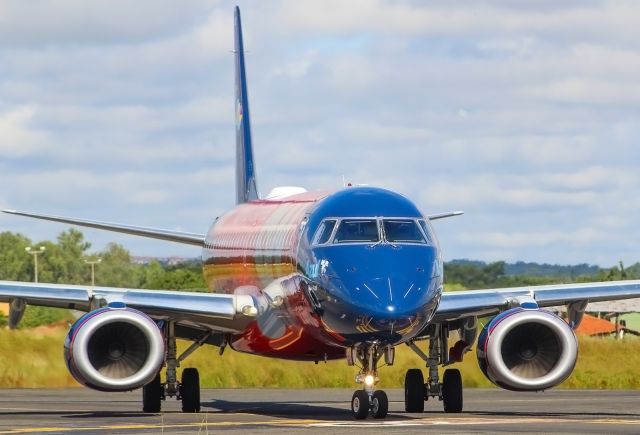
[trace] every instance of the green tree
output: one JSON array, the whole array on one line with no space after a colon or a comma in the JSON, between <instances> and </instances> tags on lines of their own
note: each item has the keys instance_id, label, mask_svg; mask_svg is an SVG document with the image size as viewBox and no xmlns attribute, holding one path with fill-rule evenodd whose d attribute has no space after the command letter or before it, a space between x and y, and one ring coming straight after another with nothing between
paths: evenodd
<instances>
[{"instance_id":1,"label":"green tree","mask_svg":"<svg viewBox=\"0 0 640 435\"><path fill-rule=\"evenodd\" d=\"M145 268L144 288L151 289L164 289L181 290L204 291L207 287L200 267L195 268L187 264L181 264L177 266L167 267L163 267L158 261L151 261Z\"/></svg>"},{"instance_id":2,"label":"green tree","mask_svg":"<svg viewBox=\"0 0 640 435\"><path fill-rule=\"evenodd\" d=\"M31 245L31 240L22 235L9 232L2 232L0 235L0 279L4 280L33 281L33 261L31 257L24 249Z\"/></svg>"},{"instance_id":3,"label":"green tree","mask_svg":"<svg viewBox=\"0 0 640 435\"><path fill-rule=\"evenodd\" d=\"M68 283L81 284L87 282L88 269L84 263L84 258L87 251L91 246L90 242L85 241L83 233L74 229L70 229L67 231L63 231L57 238L58 242L57 244L62 258L62 262L64 269L64 274L61 278Z\"/></svg>"},{"instance_id":4,"label":"green tree","mask_svg":"<svg viewBox=\"0 0 640 435\"><path fill-rule=\"evenodd\" d=\"M96 266L96 285L101 286L108 286L134 288L140 288L143 281L143 274L140 267L131 263L131 257L129 252L121 245L114 243L109 243L103 252L95 254L102 259L101 263Z\"/></svg>"},{"instance_id":5,"label":"green tree","mask_svg":"<svg viewBox=\"0 0 640 435\"><path fill-rule=\"evenodd\" d=\"M73 284L83 284L87 282L88 272L84 262L84 258L86 251L90 248L90 243L84 240L84 236L80 231L73 229L60 233L57 239L58 243L47 241L40 242L36 246L45 246L45 252L39 256L39 279L42 282Z\"/></svg>"},{"instance_id":6,"label":"green tree","mask_svg":"<svg viewBox=\"0 0 640 435\"><path fill-rule=\"evenodd\" d=\"M455 283L460 284L467 288L474 289L486 288L495 286L499 279L503 278L505 274L505 263L501 261L484 265L479 265L471 263L460 264L454 263L446 263L444 276L447 283Z\"/></svg>"},{"instance_id":7,"label":"green tree","mask_svg":"<svg viewBox=\"0 0 640 435\"><path fill-rule=\"evenodd\" d=\"M152 261L144 267L143 287L147 289L160 289L165 288L166 281L165 279L166 271L159 262L154 260Z\"/></svg>"}]
</instances>

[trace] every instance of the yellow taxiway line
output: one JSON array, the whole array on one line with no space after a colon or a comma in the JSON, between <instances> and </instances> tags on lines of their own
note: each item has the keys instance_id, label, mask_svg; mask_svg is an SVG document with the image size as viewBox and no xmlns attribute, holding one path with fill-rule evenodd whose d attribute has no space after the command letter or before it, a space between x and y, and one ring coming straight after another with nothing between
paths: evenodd
<instances>
[{"instance_id":1,"label":"yellow taxiway line","mask_svg":"<svg viewBox=\"0 0 640 435\"><path fill-rule=\"evenodd\" d=\"M434 426L501 425L524 424L547 424L570 423L605 425L640 425L640 420L618 419L590 419L584 420L560 418L544 418L530 417L501 419L484 417L434 418L421 418L397 420L392 419L377 421L331 421L312 419L278 419L247 421L228 421L208 422L206 414L202 415L202 421L196 422L144 424L122 424L76 427L65 426L53 427L27 427L4 430L0 430L0 434L38 433L119 430L129 430L134 431L160 429L174 429L195 428L204 429L212 427L238 427L255 426L312 427L401 427ZM248 416L252 414L242 414Z\"/></svg>"}]
</instances>

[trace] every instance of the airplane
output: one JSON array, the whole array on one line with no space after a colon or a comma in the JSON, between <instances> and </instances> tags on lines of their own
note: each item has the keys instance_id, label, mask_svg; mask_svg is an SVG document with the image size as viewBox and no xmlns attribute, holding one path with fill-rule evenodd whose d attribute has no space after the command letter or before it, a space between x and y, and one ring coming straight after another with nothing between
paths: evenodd
<instances>
[{"instance_id":1,"label":"airplane","mask_svg":"<svg viewBox=\"0 0 640 435\"><path fill-rule=\"evenodd\" d=\"M198 369L186 367L178 380L178 367L189 355L203 345L218 346L221 354L227 348L266 357L315 362L340 359L359 369L354 381L361 386L350 399L354 419L385 418L389 410L386 392L376 388L380 378L379 365L393 365L397 346L406 345L424 360L427 378L419 367L407 370L405 377L405 412L422 413L428 398L441 400L446 413L459 413L464 408L461 371L447 366L462 360L475 342L479 366L488 379L501 388L520 391L541 391L558 385L571 374L577 359L578 346L574 330L580 322L588 302L640 297L640 281L621 281L451 292L443 292L443 255L431 222L462 214L458 212L423 214L413 202L396 192L371 186L348 186L338 190L312 191L290 186L276 188L263 198L259 195L253 151L240 10L236 6L234 16L235 55L236 205L214 221L207 233L190 233L9 210L4 213L182 243L202 248L203 271L210 293L0 281L0 301L10 302L9 325L15 328L28 304L86 311L71 327L64 343L64 357L72 377L89 388L106 392L142 389L142 411L160 413L163 400L173 396L181 402L183 412L200 412L200 386ZM560 305L568 306L566 321L543 308ZM176 341L179 337L193 342L183 353L177 354ZM494 316L478 335L478 317ZM458 341L449 347L450 333L457 332ZM439 367L446 368L440 378Z\"/></svg>"}]
</instances>

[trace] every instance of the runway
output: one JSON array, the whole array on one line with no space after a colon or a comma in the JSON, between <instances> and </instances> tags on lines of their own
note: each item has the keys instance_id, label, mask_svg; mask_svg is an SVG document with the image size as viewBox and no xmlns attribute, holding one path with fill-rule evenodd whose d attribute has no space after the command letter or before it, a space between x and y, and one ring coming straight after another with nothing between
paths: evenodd
<instances>
[{"instance_id":1,"label":"runway","mask_svg":"<svg viewBox=\"0 0 640 435\"><path fill-rule=\"evenodd\" d=\"M469 389L465 391L465 413L444 415L440 401L429 401L423 414L405 414L402 390L387 390L391 402L389 416L384 420L353 421L348 406L353 390L331 389L305 390L267 389L202 390L202 412L198 414L184 414L180 412L180 403L174 400L163 402L163 413L147 415L139 412L141 393L102 393L84 389L42 390L0 390L0 434L33 433L62 434L142 433L203 434L224 431L239 433L361 433L365 434L454 432L459 433L640 433L640 391L554 390L541 393L516 393L499 390Z\"/></svg>"}]
</instances>

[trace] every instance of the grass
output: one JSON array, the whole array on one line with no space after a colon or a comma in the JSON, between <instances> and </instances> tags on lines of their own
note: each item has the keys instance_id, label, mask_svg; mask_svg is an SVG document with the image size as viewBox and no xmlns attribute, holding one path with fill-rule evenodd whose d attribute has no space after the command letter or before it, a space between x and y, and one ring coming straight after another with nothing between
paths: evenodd
<instances>
[{"instance_id":1,"label":"grass","mask_svg":"<svg viewBox=\"0 0 640 435\"><path fill-rule=\"evenodd\" d=\"M325 363L294 362L271 359L238 353L228 348L222 357L218 355L218 349L208 346L198 350L184 362L182 368L196 367L200 370L202 387L215 388L270 387L304 388L329 387L355 388L354 379L357 369L346 365L345 361L336 361ZM40 328L26 330L0 330L0 388L50 388L79 386L68 373L62 357L62 347L66 331L62 328ZM623 389L640 387L640 340L635 339L617 340L580 337L580 355L574 374L560 387L565 388ZM405 372L408 368L424 367L424 363L408 348L401 346L397 350L395 366L380 368L381 388L402 387ZM474 352L470 352L463 363L454 365L462 371L465 387L488 387L492 385L479 370ZM184 349L189 343L179 341L179 348Z\"/></svg>"}]
</instances>

